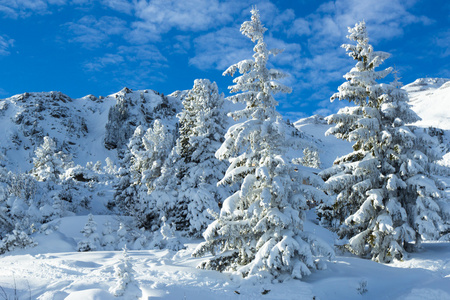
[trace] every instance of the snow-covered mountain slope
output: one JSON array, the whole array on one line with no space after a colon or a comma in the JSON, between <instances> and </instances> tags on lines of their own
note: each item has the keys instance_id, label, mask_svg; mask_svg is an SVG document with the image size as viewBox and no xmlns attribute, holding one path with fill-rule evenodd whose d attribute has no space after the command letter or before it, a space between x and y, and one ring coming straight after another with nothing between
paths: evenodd
<instances>
[{"instance_id":1,"label":"snow-covered mountain slope","mask_svg":"<svg viewBox=\"0 0 450 300\"><path fill-rule=\"evenodd\" d=\"M441 145L440 150L443 157L441 164L450 167L450 83L450 79L436 78L421 78L403 87L408 93L412 109L423 119L413 124L419 127L428 128L429 133L437 137ZM429 127L435 127L430 129Z\"/></svg>"},{"instance_id":2,"label":"snow-covered mountain slope","mask_svg":"<svg viewBox=\"0 0 450 300\"><path fill-rule=\"evenodd\" d=\"M423 119L415 124L415 125L423 127L430 127L430 126L446 130L450 130L450 79L434 78L421 78L403 87L408 93L413 110Z\"/></svg>"},{"instance_id":3,"label":"snow-covered mountain slope","mask_svg":"<svg viewBox=\"0 0 450 300\"><path fill-rule=\"evenodd\" d=\"M350 143L344 140L340 140L333 136L325 136L325 132L331 127L324 118L325 117L319 115L315 115L307 118L301 119L294 123L294 126L302 132L312 136L312 140L315 142L315 146L319 154L321 163L321 168L326 168L331 166L336 158L344 155L352 151Z\"/></svg>"},{"instance_id":4,"label":"snow-covered mountain slope","mask_svg":"<svg viewBox=\"0 0 450 300\"><path fill-rule=\"evenodd\" d=\"M163 119L173 129L175 122L175 114L180 111L181 104L178 98L182 93L171 96L165 96L151 90L143 90L133 91L125 88L119 92L105 97L97 97L90 95L77 99L73 99L59 92L26 93L0 100L0 125L3 131L0 137L0 164L11 170L28 171L31 167L32 158L35 150L42 142L44 136L48 136L55 140L57 147L72 156L76 164L84 165L89 161L103 161L108 157L114 160L117 156L116 148L123 147L138 125L149 127L155 118Z\"/></svg>"}]
</instances>

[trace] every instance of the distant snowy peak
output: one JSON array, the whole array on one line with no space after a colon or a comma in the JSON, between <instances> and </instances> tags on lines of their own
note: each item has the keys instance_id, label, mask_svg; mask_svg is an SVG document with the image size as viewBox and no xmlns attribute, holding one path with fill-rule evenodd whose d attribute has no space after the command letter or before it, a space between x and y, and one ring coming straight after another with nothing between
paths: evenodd
<instances>
[{"instance_id":1,"label":"distant snowy peak","mask_svg":"<svg viewBox=\"0 0 450 300\"><path fill-rule=\"evenodd\" d=\"M436 78L421 78L403 87L408 92L412 109L423 119L415 124L422 127L430 127L430 126L446 130L450 130L450 79Z\"/></svg>"}]
</instances>

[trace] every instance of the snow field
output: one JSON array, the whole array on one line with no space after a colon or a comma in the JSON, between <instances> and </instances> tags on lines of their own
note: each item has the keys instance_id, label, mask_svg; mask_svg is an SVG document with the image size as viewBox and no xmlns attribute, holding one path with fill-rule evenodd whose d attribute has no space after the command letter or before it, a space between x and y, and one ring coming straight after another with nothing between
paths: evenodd
<instances>
[{"instance_id":1,"label":"snow field","mask_svg":"<svg viewBox=\"0 0 450 300\"><path fill-rule=\"evenodd\" d=\"M128 254L132 262L135 278L143 294L142 299L326 299L421 299L427 300L450 299L450 242L425 242L422 251L412 254L404 261L386 265L348 255L338 254L334 260L326 263L326 269L314 272L302 280L288 280L284 282L266 282L256 283L232 274L196 269L197 265L206 258L192 258L191 254L201 240L184 240L186 248L177 252L166 250L129 250ZM127 299L114 296L107 291L115 284L114 267L123 255L121 251L76 252L77 243L82 237L80 231L87 220L86 216L61 218L59 228L49 235L41 234L34 236L39 245L34 248L14 251L0 257L0 285L11 298L14 293L14 284L20 299L42 299ZM308 220L305 224L305 231L311 232L327 242L333 243L336 235L315 224L314 213L309 211ZM101 226L106 221L113 223L119 221L111 216L94 216L94 220ZM364 281L367 285L364 293Z\"/></svg>"}]
</instances>

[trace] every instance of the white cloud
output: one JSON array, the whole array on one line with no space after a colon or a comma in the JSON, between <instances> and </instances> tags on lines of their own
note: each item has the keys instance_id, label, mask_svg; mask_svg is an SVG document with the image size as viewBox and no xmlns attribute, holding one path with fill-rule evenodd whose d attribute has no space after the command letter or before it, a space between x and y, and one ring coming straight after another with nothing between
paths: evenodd
<instances>
[{"instance_id":1,"label":"white cloud","mask_svg":"<svg viewBox=\"0 0 450 300\"><path fill-rule=\"evenodd\" d=\"M6 16L10 18L26 17L32 14L46 14L50 13L49 5L62 5L66 4L66 0L2 0L0 3L0 11Z\"/></svg>"},{"instance_id":2,"label":"white cloud","mask_svg":"<svg viewBox=\"0 0 450 300\"><path fill-rule=\"evenodd\" d=\"M337 0L325 3L320 6L317 11L303 18L299 18L295 20L289 32L291 34L297 34L309 37L309 44L312 49L322 49L329 48L330 44L334 44L344 41L347 34L347 27L352 27L356 23L363 20L366 22L370 38L372 42L384 39L391 39L403 35L403 28L414 23L430 24L432 21L428 18L424 16L417 16L408 11L414 5L414 1L394 0Z\"/></svg>"},{"instance_id":3,"label":"white cloud","mask_svg":"<svg viewBox=\"0 0 450 300\"><path fill-rule=\"evenodd\" d=\"M162 70L167 67L167 60L154 45L142 45L140 46L124 46L118 47L117 52L113 53L109 53L95 59L84 64L84 68L90 75L92 80L102 80L104 74L109 74L106 78L120 86L126 86L134 89L147 88L151 82L161 82L165 80L166 76Z\"/></svg>"},{"instance_id":4,"label":"white cloud","mask_svg":"<svg viewBox=\"0 0 450 300\"><path fill-rule=\"evenodd\" d=\"M441 57L445 57L450 56L450 30L448 29L444 30L437 35L434 39L434 44L441 50L439 54L437 54Z\"/></svg>"},{"instance_id":5,"label":"white cloud","mask_svg":"<svg viewBox=\"0 0 450 300\"><path fill-rule=\"evenodd\" d=\"M70 41L80 43L87 48L95 48L103 46L113 35L122 35L128 31L127 25L125 21L116 17L105 16L98 19L93 16L86 16L75 22L71 22L65 24L74 36Z\"/></svg>"},{"instance_id":6,"label":"white cloud","mask_svg":"<svg viewBox=\"0 0 450 300\"><path fill-rule=\"evenodd\" d=\"M120 46L117 52L125 57L126 61L130 62L134 62L136 61L142 63L140 64L145 64L156 63L160 65L164 65L167 60L161 53L156 46L152 45L141 45L137 46Z\"/></svg>"},{"instance_id":7,"label":"white cloud","mask_svg":"<svg viewBox=\"0 0 450 300\"><path fill-rule=\"evenodd\" d=\"M191 36L189 35L178 35L173 37L174 39L172 46L171 44L172 50L172 52L180 54L187 54L189 49L191 49Z\"/></svg>"},{"instance_id":8,"label":"white cloud","mask_svg":"<svg viewBox=\"0 0 450 300\"><path fill-rule=\"evenodd\" d=\"M115 53L108 53L103 56L94 59L85 63L84 68L88 71L101 71L108 67L112 67L123 70L127 69L132 70L135 68L146 67L151 66L153 69L157 67L165 67L167 60L154 45L142 45L140 46L120 46Z\"/></svg>"},{"instance_id":9,"label":"white cloud","mask_svg":"<svg viewBox=\"0 0 450 300\"><path fill-rule=\"evenodd\" d=\"M0 36L0 56L5 56L10 54L10 48L12 48L14 44L14 40L6 36Z\"/></svg>"},{"instance_id":10,"label":"white cloud","mask_svg":"<svg viewBox=\"0 0 450 300\"><path fill-rule=\"evenodd\" d=\"M188 61L189 63L202 70L209 69L217 69L223 71L231 65L244 59L251 58L253 54L252 49L252 43L248 39L241 35L238 28L234 28L226 27L214 32L203 35L194 40L196 55Z\"/></svg>"},{"instance_id":11,"label":"white cloud","mask_svg":"<svg viewBox=\"0 0 450 300\"><path fill-rule=\"evenodd\" d=\"M113 65L115 66L125 61L122 55L108 53L110 54L105 54L104 56L95 58L93 61L87 62L83 65L87 71L100 71L109 66Z\"/></svg>"},{"instance_id":12,"label":"white cloud","mask_svg":"<svg viewBox=\"0 0 450 300\"><path fill-rule=\"evenodd\" d=\"M173 29L186 32L196 32L210 30L218 27L233 21L235 15L240 13L243 7L247 6L247 0L243 1L233 0L224 2L216 0L191 0L187 1L167 0L156 0L150 1L140 0L135 3L135 13L138 20L133 23L133 31L130 39L134 42L145 43L149 41L159 40L162 34L166 33Z\"/></svg>"},{"instance_id":13,"label":"white cloud","mask_svg":"<svg viewBox=\"0 0 450 300\"><path fill-rule=\"evenodd\" d=\"M131 14L134 8L132 1L124 0L102 0L102 4L114 10L127 14Z\"/></svg>"},{"instance_id":14,"label":"white cloud","mask_svg":"<svg viewBox=\"0 0 450 300\"><path fill-rule=\"evenodd\" d=\"M304 105L305 101L310 103L319 101L318 106L322 107L316 112L334 112L340 105L335 103L331 104L328 99L336 91L337 87L343 80L342 76L354 65L354 61L345 55L345 51L340 48L340 44L349 42L346 38L348 27L352 27L356 23L362 20L366 22L371 43L376 45L379 41L395 38L404 35L404 28L412 24L418 24L427 25L433 22L426 17L410 13L415 1L391 0L337 0L323 3L312 14L299 18L294 18L287 12L282 12L283 17L278 18L288 41L295 41L303 47L298 51L288 50L280 56L279 61L274 60L274 64L283 64L282 56L286 55L285 63L291 62L287 71L293 76L288 80L294 90L291 99L297 99L290 104L284 104L284 106ZM307 99L301 100L302 95L307 95ZM388 49L379 49L375 46L376 50L390 50ZM331 85L336 82L335 88ZM298 49L292 45L292 49Z\"/></svg>"}]
</instances>

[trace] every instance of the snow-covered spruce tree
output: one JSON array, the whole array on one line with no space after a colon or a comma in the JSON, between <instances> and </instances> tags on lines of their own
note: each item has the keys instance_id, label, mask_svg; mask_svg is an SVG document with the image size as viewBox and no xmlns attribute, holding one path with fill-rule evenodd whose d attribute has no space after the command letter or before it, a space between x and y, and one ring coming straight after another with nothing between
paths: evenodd
<instances>
[{"instance_id":1,"label":"snow-covered spruce tree","mask_svg":"<svg viewBox=\"0 0 450 300\"><path fill-rule=\"evenodd\" d=\"M153 126L145 131L142 126L138 126L130 140L122 162L123 166L119 171L119 179L116 185L115 202L116 206L127 214L134 217L140 227L150 228L150 221L152 213L149 207L149 195L155 188L155 180L161 176L162 167L173 146L173 136L166 127L160 120L155 120Z\"/></svg>"},{"instance_id":2,"label":"snow-covered spruce tree","mask_svg":"<svg viewBox=\"0 0 450 300\"><path fill-rule=\"evenodd\" d=\"M114 274L117 279L116 285L109 290L114 296L118 297L122 297L126 299L140 299L142 296L142 292L139 287L139 286L134 277L135 270L133 270L126 246L125 246L122 253L122 256L118 263L114 266L115 274Z\"/></svg>"},{"instance_id":3,"label":"snow-covered spruce tree","mask_svg":"<svg viewBox=\"0 0 450 300\"><path fill-rule=\"evenodd\" d=\"M142 195L140 199L145 199L148 210L146 227L155 230L161 227L161 218L165 218L169 224L174 224L176 230L194 236L199 235L213 219L208 210L218 211L218 202L224 194L227 189L217 187L217 183L224 173L226 168L224 163L215 158L214 153L219 147L225 131L224 127L226 123L223 111L223 96L219 95L217 85L206 80L196 80L193 88L182 98L183 110L178 116L180 125L176 144L169 156L165 154L167 158L162 166L158 177L154 183L154 188L148 190L148 196Z\"/></svg>"},{"instance_id":4,"label":"snow-covered spruce tree","mask_svg":"<svg viewBox=\"0 0 450 300\"><path fill-rule=\"evenodd\" d=\"M332 102L336 99L343 100L345 99L356 106L342 108L338 113L327 118L329 124L336 122L336 126L329 129L325 135L332 134L341 139L348 140L355 143L353 152L336 160L333 168L323 171L320 175L327 180L332 174L327 173L331 171L338 173L344 164L349 163L353 169L348 169L345 176L339 179L338 190L334 190L338 195L333 203L325 203L319 207L319 216L321 216L323 225L337 228L346 218L357 210L359 206L359 199L363 198L368 188L363 189L364 186L360 185L353 188L353 184L357 182L364 182L373 175L371 169L376 169L377 161L364 159L371 151L370 147L364 147L364 142L369 139L367 131L370 124L359 123L360 120L369 120L365 123L372 121L364 115L368 106L373 102L376 97L371 91L371 87L377 85L376 79L383 78L389 74L390 68L380 71L375 70L389 55L384 52L374 52L372 47L368 42L365 22L357 23L354 28L349 28L348 39L356 41L356 45L350 44L341 45L347 50L349 56L358 62L344 77L347 81L337 88L339 92L330 97ZM331 185L334 181L328 180L324 189L333 190ZM347 182L344 186L341 182ZM358 172L353 171L358 168Z\"/></svg>"},{"instance_id":5,"label":"snow-covered spruce tree","mask_svg":"<svg viewBox=\"0 0 450 300\"><path fill-rule=\"evenodd\" d=\"M161 227L159 231L155 231L149 246L151 248L167 249L173 251L178 251L185 248L183 244L180 241L180 233L176 232L174 226L167 224L165 216L161 220Z\"/></svg>"},{"instance_id":6,"label":"snow-covered spruce tree","mask_svg":"<svg viewBox=\"0 0 450 300\"><path fill-rule=\"evenodd\" d=\"M182 161L176 151L176 147L173 147L164 162L161 169L161 174L154 182L154 188L150 193L144 194L140 194L140 197L144 198L146 211L145 210L146 219L145 228L154 231L159 230L162 225L161 218L165 216L169 224L174 223L176 219L181 221L176 227L177 230L183 230L186 228L187 220L181 220L180 216L183 211L185 211L186 206L181 207L177 202L180 184L179 172Z\"/></svg>"},{"instance_id":7,"label":"snow-covered spruce tree","mask_svg":"<svg viewBox=\"0 0 450 300\"><path fill-rule=\"evenodd\" d=\"M69 156L60 151L57 152L56 148L56 144L54 140L45 135L43 144L36 149L35 154L33 161L34 166L31 172L39 181L55 181L59 180L59 176L64 172L64 170L74 165Z\"/></svg>"},{"instance_id":8,"label":"snow-covered spruce tree","mask_svg":"<svg viewBox=\"0 0 450 300\"><path fill-rule=\"evenodd\" d=\"M117 241L113 233L113 230L111 226L111 224L108 220L108 222L104 223L104 228L103 226L102 234L100 242L100 244L104 250L114 250L114 247L117 242Z\"/></svg>"},{"instance_id":9,"label":"snow-covered spruce tree","mask_svg":"<svg viewBox=\"0 0 450 300\"><path fill-rule=\"evenodd\" d=\"M226 116L223 111L223 95L219 95L217 85L206 79L196 79L192 88L182 102L184 108L179 115L180 129L180 135L177 141L176 150L180 158L179 176L181 185L177 203L175 208L178 212L174 221L176 225L181 225L187 221L188 223L184 229L190 235L199 236L214 219L209 210L218 213L219 209L218 203L226 194L225 189L217 186L217 182L225 175L226 164L215 157L215 153L219 148L225 132Z\"/></svg>"},{"instance_id":10,"label":"snow-covered spruce tree","mask_svg":"<svg viewBox=\"0 0 450 300\"><path fill-rule=\"evenodd\" d=\"M12 251L16 249L22 249L30 247L34 247L38 244L31 238L29 236L26 232L17 230L13 230L12 233L6 234L4 238L0 240L0 255L10 251Z\"/></svg>"},{"instance_id":11,"label":"snow-covered spruce tree","mask_svg":"<svg viewBox=\"0 0 450 300\"><path fill-rule=\"evenodd\" d=\"M332 167L319 173L326 181L324 186L328 193L336 194L333 203L323 203L319 208L323 223L331 225L338 230L341 238L350 238L347 246L350 251L360 256L384 263L403 258L406 250L412 249L412 245L419 245L421 238L436 238L441 220L439 214L439 207L436 203L439 193L433 180L427 176L426 167L429 161L425 154L418 150L417 139L413 132L404 125L419 120L418 116L410 109L406 92L390 84L377 83L377 79L383 78L390 72L391 68L380 71L374 71L389 55L382 52L375 52L369 44L364 21L350 28L348 38L355 41L357 45L343 45L350 56L357 60L356 66L344 76L347 80L330 99L348 100L357 106L343 108L336 114L328 117L328 122L337 124L326 132L354 143L353 152L337 159Z\"/></svg>"},{"instance_id":12,"label":"snow-covered spruce tree","mask_svg":"<svg viewBox=\"0 0 450 300\"><path fill-rule=\"evenodd\" d=\"M94 220L92 214L89 214L87 223L85 225L81 232L84 236L84 239L79 242L78 243L77 249L79 252L94 251L98 249L100 245L100 241L99 240L100 238L97 232L97 224Z\"/></svg>"},{"instance_id":13,"label":"snow-covered spruce tree","mask_svg":"<svg viewBox=\"0 0 450 300\"><path fill-rule=\"evenodd\" d=\"M308 147L303 150L303 156L301 160L300 161L301 164L307 167L315 168L319 169L321 164L319 154L317 150L312 148L311 148Z\"/></svg>"},{"instance_id":14,"label":"snow-covered spruce tree","mask_svg":"<svg viewBox=\"0 0 450 300\"><path fill-rule=\"evenodd\" d=\"M164 163L169 156L174 144L173 135L160 120L155 120L152 128L147 130L141 140L142 149L130 149L132 154L130 170L131 176L133 181L133 185L138 185L138 197L134 199L133 204L129 210L129 214L135 217L139 227L144 227L148 229L152 226L155 220L155 213L153 210L154 204L149 196L156 189L156 180L163 175L162 170Z\"/></svg>"},{"instance_id":15,"label":"snow-covered spruce tree","mask_svg":"<svg viewBox=\"0 0 450 300\"><path fill-rule=\"evenodd\" d=\"M232 92L243 92L230 97L232 101L246 104L245 108L230 114L235 120L244 119L244 121L231 127L225 136L225 140L215 156L231 163L220 184L241 184L240 190L225 200L217 220L210 224L204 234L206 241L200 244L194 252L193 256L202 256L207 252L218 255L200 266L204 268L219 270L234 270L245 277L254 278L269 278L289 276L300 279L316 268L313 257L320 252L329 256L333 255L332 249L312 235L303 231L304 211L307 207L307 198L319 197L323 194L311 185L302 185L303 173L294 171L294 166L285 157L289 140L286 134L286 124L276 110L277 103L273 95L280 92L288 92L292 90L276 81L285 76L282 72L267 68L266 64L270 54L278 54L278 50L268 51L262 37L266 30L261 23L258 10L253 8L251 21L244 22L240 31L255 43L253 60L244 60L228 68L223 74L234 75L237 70L243 75L234 79L235 85L230 87Z\"/></svg>"}]
</instances>

